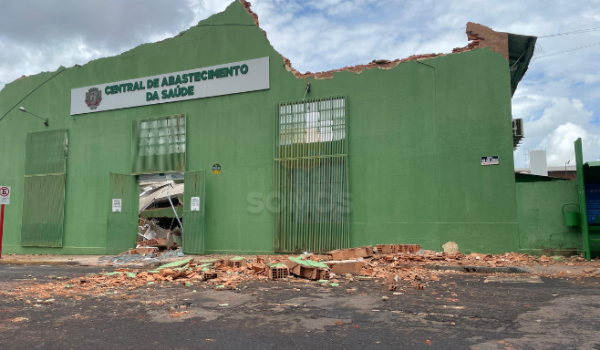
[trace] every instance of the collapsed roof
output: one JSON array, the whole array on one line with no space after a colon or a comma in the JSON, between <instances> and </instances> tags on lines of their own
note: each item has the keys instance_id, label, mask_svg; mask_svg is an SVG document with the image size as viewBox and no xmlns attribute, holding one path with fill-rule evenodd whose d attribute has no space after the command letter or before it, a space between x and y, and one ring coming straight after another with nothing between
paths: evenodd
<instances>
[{"instance_id":1,"label":"collapsed roof","mask_svg":"<svg viewBox=\"0 0 600 350\"><path fill-rule=\"evenodd\" d=\"M172 199L177 198L182 196L184 192L184 184L175 184L171 181L161 184L157 187L153 187L146 190L140 195L140 199L139 210L140 213L147 209L152 205L169 202L169 197L172 201Z\"/></svg>"}]
</instances>

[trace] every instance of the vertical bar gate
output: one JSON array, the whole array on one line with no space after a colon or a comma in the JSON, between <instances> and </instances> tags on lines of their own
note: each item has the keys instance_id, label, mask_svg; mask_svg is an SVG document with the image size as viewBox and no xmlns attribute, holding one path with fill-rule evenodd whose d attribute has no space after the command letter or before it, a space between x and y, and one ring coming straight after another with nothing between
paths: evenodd
<instances>
[{"instance_id":1,"label":"vertical bar gate","mask_svg":"<svg viewBox=\"0 0 600 350\"><path fill-rule=\"evenodd\" d=\"M336 96L301 101L282 102L276 105L275 119L274 192L274 218L275 222L274 247L277 252L297 252L301 251L322 252L349 246L348 203L348 172L346 120L346 96Z\"/></svg>"}]
</instances>

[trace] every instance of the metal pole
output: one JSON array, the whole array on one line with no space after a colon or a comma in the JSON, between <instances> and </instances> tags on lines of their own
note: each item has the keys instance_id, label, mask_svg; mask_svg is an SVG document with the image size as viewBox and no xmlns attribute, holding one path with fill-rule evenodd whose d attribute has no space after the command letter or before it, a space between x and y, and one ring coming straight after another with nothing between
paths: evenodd
<instances>
[{"instance_id":1,"label":"metal pole","mask_svg":"<svg viewBox=\"0 0 600 350\"><path fill-rule=\"evenodd\" d=\"M169 194L169 186L173 186L170 183L167 187L167 197L171 206L173 210L174 214L178 221L182 232L182 238L183 236L183 227L179 217L173 204L171 198Z\"/></svg>"},{"instance_id":2,"label":"metal pole","mask_svg":"<svg viewBox=\"0 0 600 350\"><path fill-rule=\"evenodd\" d=\"M3 230L4 217L5 205L3 204L1 205L0 214L0 259L2 255L2 248Z\"/></svg>"},{"instance_id":3,"label":"metal pole","mask_svg":"<svg viewBox=\"0 0 600 350\"><path fill-rule=\"evenodd\" d=\"M587 207L586 201L585 184L583 162L582 141L579 137L575 142L576 172L577 170L577 186L579 202L582 239L582 249L586 260L591 260L589 240L589 231Z\"/></svg>"}]
</instances>

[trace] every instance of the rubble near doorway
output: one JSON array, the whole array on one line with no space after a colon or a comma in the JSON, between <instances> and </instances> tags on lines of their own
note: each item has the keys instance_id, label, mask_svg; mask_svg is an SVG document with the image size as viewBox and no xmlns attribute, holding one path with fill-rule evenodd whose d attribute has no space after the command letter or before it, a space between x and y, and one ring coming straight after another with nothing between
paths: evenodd
<instances>
[{"instance_id":1,"label":"rubble near doorway","mask_svg":"<svg viewBox=\"0 0 600 350\"><path fill-rule=\"evenodd\" d=\"M138 180L140 190L139 201L139 217L136 248L126 252L131 255L151 255L156 256L177 250L180 256L183 240L184 173L169 173L167 174L139 175Z\"/></svg>"}]
</instances>

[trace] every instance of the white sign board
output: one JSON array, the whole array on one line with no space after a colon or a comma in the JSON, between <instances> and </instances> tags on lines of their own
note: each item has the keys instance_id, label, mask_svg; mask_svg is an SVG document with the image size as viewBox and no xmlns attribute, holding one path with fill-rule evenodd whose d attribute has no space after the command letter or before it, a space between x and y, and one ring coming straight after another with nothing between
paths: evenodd
<instances>
[{"instance_id":1,"label":"white sign board","mask_svg":"<svg viewBox=\"0 0 600 350\"><path fill-rule=\"evenodd\" d=\"M122 212L122 199L112 199L112 212Z\"/></svg>"},{"instance_id":2,"label":"white sign board","mask_svg":"<svg viewBox=\"0 0 600 350\"><path fill-rule=\"evenodd\" d=\"M200 211L200 197L191 197L191 207L190 205L191 211Z\"/></svg>"},{"instance_id":3,"label":"white sign board","mask_svg":"<svg viewBox=\"0 0 600 350\"><path fill-rule=\"evenodd\" d=\"M71 94L71 115L77 115L119 109L172 102L269 89L269 57L261 58L171 73L102 84L72 89Z\"/></svg>"},{"instance_id":4,"label":"white sign board","mask_svg":"<svg viewBox=\"0 0 600 350\"><path fill-rule=\"evenodd\" d=\"M0 205L6 205L10 204L10 196L11 188L7 186L0 186Z\"/></svg>"},{"instance_id":5,"label":"white sign board","mask_svg":"<svg viewBox=\"0 0 600 350\"><path fill-rule=\"evenodd\" d=\"M499 157L497 156L489 156L485 157L481 157L481 164L482 166L489 165L499 165Z\"/></svg>"}]
</instances>

